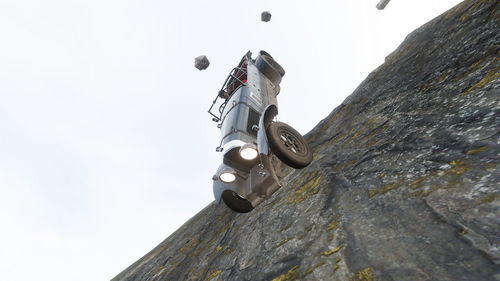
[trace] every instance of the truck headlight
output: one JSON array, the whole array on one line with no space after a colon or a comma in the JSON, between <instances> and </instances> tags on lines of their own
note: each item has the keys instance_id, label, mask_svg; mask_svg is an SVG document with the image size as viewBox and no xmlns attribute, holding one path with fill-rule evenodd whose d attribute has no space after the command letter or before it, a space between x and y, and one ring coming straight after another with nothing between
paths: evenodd
<instances>
[{"instance_id":1,"label":"truck headlight","mask_svg":"<svg viewBox=\"0 0 500 281\"><path fill-rule=\"evenodd\" d=\"M246 160L251 160L255 159L258 155L257 146L256 148L255 144L250 143L246 143L240 148L239 152L241 157Z\"/></svg>"},{"instance_id":2,"label":"truck headlight","mask_svg":"<svg viewBox=\"0 0 500 281\"><path fill-rule=\"evenodd\" d=\"M236 179L235 171L231 169L224 169L220 175L219 178L222 182L229 183L234 182Z\"/></svg>"}]
</instances>

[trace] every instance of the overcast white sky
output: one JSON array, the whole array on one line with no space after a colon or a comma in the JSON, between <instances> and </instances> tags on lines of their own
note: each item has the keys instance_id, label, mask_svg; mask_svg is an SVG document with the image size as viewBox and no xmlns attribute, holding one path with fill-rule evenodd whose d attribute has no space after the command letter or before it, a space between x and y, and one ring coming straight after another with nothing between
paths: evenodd
<instances>
[{"instance_id":1,"label":"overcast white sky","mask_svg":"<svg viewBox=\"0 0 500 281\"><path fill-rule=\"evenodd\" d=\"M252 1L226 0L207 1L113 0L0 0L0 276L3 281L80 281L109 280L150 250L213 200L211 177L220 163L220 156L214 151L219 142L219 132L206 111L229 71L249 49L255 53L262 49L271 53L287 72L281 85L279 118L305 134L345 99L369 73L383 62L384 58L399 45L408 33L461 1L455 0L392 0L383 12L374 8L379 0L335 1L256 0ZM212 63L206 71L198 71L193 65L195 56L206 54ZM268 9L273 15L270 23L260 22L260 12Z\"/></svg>"}]
</instances>

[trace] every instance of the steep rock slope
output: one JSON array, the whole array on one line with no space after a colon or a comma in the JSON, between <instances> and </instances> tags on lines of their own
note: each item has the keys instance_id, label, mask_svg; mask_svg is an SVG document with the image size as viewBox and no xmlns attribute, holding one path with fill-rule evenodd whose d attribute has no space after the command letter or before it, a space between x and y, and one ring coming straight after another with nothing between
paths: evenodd
<instances>
[{"instance_id":1,"label":"steep rock slope","mask_svg":"<svg viewBox=\"0 0 500 281\"><path fill-rule=\"evenodd\" d=\"M236 214L223 205L211 204L145 256L118 275L113 280L343 280L500 280L500 166L500 58L500 5L497 0L464 2L410 34L400 47L386 58L386 62L372 73L345 102L324 119L306 136L314 151L314 162L306 169L289 171L282 188L270 199L248 214Z\"/></svg>"}]
</instances>

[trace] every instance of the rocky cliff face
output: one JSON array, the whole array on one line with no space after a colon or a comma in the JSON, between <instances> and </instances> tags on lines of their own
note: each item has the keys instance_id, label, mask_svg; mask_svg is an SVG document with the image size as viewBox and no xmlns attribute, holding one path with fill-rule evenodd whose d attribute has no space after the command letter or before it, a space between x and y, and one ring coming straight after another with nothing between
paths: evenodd
<instances>
[{"instance_id":1,"label":"rocky cliff face","mask_svg":"<svg viewBox=\"0 0 500 281\"><path fill-rule=\"evenodd\" d=\"M284 187L249 214L236 214L223 205L210 204L152 251L118 275L114 280L348 280L352 281L395 280L500 280L500 55L500 2L493 0L464 2L412 33L397 50L387 57L386 62L372 73L347 100L305 136L314 149L314 162L304 170L290 170L284 181Z\"/></svg>"}]
</instances>

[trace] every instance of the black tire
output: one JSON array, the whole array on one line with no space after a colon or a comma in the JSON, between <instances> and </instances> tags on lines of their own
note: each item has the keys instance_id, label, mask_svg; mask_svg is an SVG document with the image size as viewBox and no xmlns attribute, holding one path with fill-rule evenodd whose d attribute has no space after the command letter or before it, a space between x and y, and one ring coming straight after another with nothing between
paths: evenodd
<instances>
[{"instance_id":1,"label":"black tire","mask_svg":"<svg viewBox=\"0 0 500 281\"><path fill-rule=\"evenodd\" d=\"M237 212L242 213L247 213L253 210L253 207L249 201L244 198L240 196L235 192L231 190L225 190L222 194L222 198L224 202L228 207Z\"/></svg>"},{"instance_id":2,"label":"black tire","mask_svg":"<svg viewBox=\"0 0 500 281\"><path fill-rule=\"evenodd\" d=\"M279 73L282 78L285 74L285 71L281 65L274 60L275 59L271 57L273 56L262 54L263 59L275 70Z\"/></svg>"},{"instance_id":3,"label":"black tire","mask_svg":"<svg viewBox=\"0 0 500 281\"><path fill-rule=\"evenodd\" d=\"M264 51L260 51L259 55L256 60L255 64L258 70L264 74L268 79L270 79L273 84L278 85L281 81L281 80L285 73L285 70L273 59L271 55Z\"/></svg>"},{"instance_id":4,"label":"black tire","mask_svg":"<svg viewBox=\"0 0 500 281\"><path fill-rule=\"evenodd\" d=\"M299 169L306 167L312 162L312 152L310 147L301 134L290 126L282 122L272 122L266 130L266 132L268 139L269 145L272 151L282 162L291 167Z\"/></svg>"}]
</instances>

